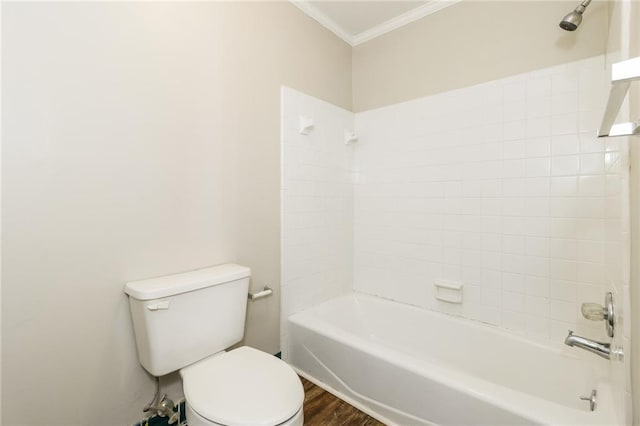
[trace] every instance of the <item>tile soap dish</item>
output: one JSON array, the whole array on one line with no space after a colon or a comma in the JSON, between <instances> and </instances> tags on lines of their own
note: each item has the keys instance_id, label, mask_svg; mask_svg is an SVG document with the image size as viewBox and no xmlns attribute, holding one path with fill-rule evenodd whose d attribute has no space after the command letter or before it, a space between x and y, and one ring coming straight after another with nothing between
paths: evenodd
<instances>
[{"instance_id":1,"label":"tile soap dish","mask_svg":"<svg viewBox=\"0 0 640 426\"><path fill-rule=\"evenodd\" d=\"M435 290L435 298L441 301L454 304L461 304L463 300L463 285L461 282L445 280L437 280L434 282Z\"/></svg>"}]
</instances>

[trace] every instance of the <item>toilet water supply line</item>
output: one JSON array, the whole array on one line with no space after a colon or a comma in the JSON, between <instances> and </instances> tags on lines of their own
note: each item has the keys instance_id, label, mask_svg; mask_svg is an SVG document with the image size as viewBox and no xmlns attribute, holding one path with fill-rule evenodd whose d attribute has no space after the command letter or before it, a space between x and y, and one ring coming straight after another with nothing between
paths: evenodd
<instances>
[{"instance_id":1,"label":"toilet water supply line","mask_svg":"<svg viewBox=\"0 0 640 426\"><path fill-rule=\"evenodd\" d=\"M153 406L157 399L160 391L159 377L155 377L155 392L153 397L151 401L147 404L143 410L143 412L145 412L149 411L150 407Z\"/></svg>"},{"instance_id":2,"label":"toilet water supply line","mask_svg":"<svg viewBox=\"0 0 640 426\"><path fill-rule=\"evenodd\" d=\"M144 407L143 412L145 413L153 411L160 417L168 417L168 424L173 424L179 421L180 417L180 408L178 405L178 412L173 411L175 405L171 399L170 400L165 393L156 406L156 402L160 394L160 384L159 377L155 377L155 393L153 399ZM145 419L147 424L149 419Z\"/></svg>"}]
</instances>

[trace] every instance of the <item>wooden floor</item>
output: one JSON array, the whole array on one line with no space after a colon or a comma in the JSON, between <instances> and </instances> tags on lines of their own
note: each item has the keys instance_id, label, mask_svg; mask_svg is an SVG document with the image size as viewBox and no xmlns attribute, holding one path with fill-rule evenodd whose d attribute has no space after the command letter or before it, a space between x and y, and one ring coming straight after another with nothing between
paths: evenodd
<instances>
[{"instance_id":1,"label":"wooden floor","mask_svg":"<svg viewBox=\"0 0 640 426\"><path fill-rule=\"evenodd\" d=\"M305 393L304 406L304 426L384 426L384 424L376 420L303 378L301 378L304 388Z\"/></svg>"}]
</instances>

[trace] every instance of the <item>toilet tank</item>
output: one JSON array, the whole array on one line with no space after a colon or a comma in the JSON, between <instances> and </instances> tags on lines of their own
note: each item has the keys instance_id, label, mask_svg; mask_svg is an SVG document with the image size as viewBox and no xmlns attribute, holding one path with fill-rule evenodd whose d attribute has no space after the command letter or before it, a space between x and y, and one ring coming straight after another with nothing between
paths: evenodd
<instances>
[{"instance_id":1,"label":"toilet tank","mask_svg":"<svg viewBox=\"0 0 640 426\"><path fill-rule=\"evenodd\" d=\"M155 376L160 376L174 371L227 348L240 341L243 337L249 281L251 272L249 268L233 264L226 264L173 275L127 283L124 292L128 295L139 361L148 372Z\"/></svg>"}]
</instances>

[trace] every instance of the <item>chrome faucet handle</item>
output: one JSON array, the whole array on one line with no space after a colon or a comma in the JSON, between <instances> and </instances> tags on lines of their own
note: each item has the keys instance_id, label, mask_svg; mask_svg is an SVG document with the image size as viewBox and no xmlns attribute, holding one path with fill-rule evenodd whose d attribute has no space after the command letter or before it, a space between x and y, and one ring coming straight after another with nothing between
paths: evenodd
<instances>
[{"instance_id":1,"label":"chrome faucet handle","mask_svg":"<svg viewBox=\"0 0 640 426\"><path fill-rule=\"evenodd\" d=\"M581 313L584 318L593 321L606 321L607 336L614 337L615 319L615 314L612 293L608 292L605 296L605 302L604 306L596 303L583 303L581 306Z\"/></svg>"},{"instance_id":2,"label":"chrome faucet handle","mask_svg":"<svg viewBox=\"0 0 640 426\"><path fill-rule=\"evenodd\" d=\"M580 400L589 401L590 403L590 411L594 411L596 409L597 405L597 399L596 401L597 394L597 390L593 389L590 396L579 396Z\"/></svg>"}]
</instances>

